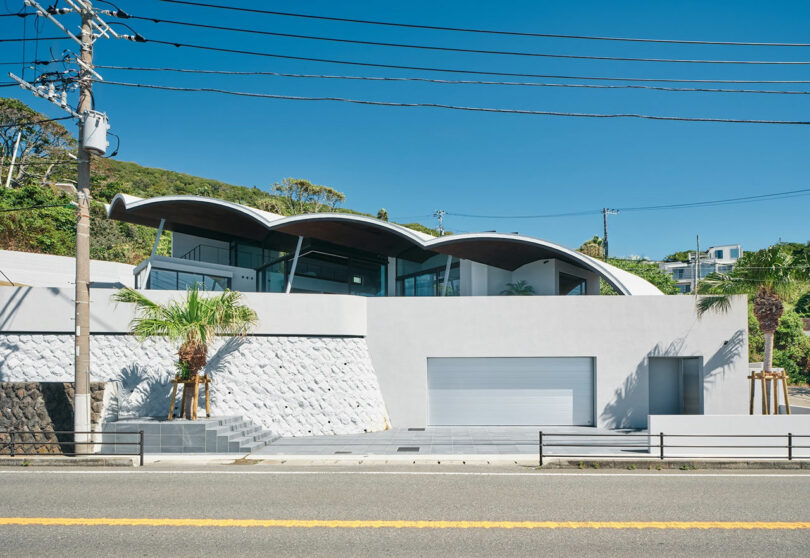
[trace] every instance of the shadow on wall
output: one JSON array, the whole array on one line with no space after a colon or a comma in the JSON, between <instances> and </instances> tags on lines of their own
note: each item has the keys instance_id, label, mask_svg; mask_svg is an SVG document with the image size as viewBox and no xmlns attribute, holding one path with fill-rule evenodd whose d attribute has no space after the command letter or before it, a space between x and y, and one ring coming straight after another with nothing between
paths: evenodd
<instances>
[{"instance_id":1,"label":"shadow on wall","mask_svg":"<svg viewBox=\"0 0 810 558\"><path fill-rule=\"evenodd\" d=\"M66 390L66 384L59 382L48 382L39 384L42 396L48 416L51 418L53 430L60 433L55 434L62 453L67 453L73 450L73 435L63 433L66 431L74 431L73 414L73 402Z\"/></svg>"},{"instance_id":2,"label":"shadow on wall","mask_svg":"<svg viewBox=\"0 0 810 558\"><path fill-rule=\"evenodd\" d=\"M674 340L668 346L664 347L659 343L638 363L634 372L626 378L622 386L616 389L612 400L605 407L600 416L602 422L609 428L646 428L648 420L649 400L649 387L648 378L650 357L675 357L682 356L682 350L685 343L685 336Z\"/></svg>"},{"instance_id":3,"label":"shadow on wall","mask_svg":"<svg viewBox=\"0 0 810 558\"><path fill-rule=\"evenodd\" d=\"M18 310L25 299L31 293L31 287L18 287L11 296L0 311L0 331L3 331L8 323L12 320Z\"/></svg>"},{"instance_id":4,"label":"shadow on wall","mask_svg":"<svg viewBox=\"0 0 810 558\"><path fill-rule=\"evenodd\" d=\"M118 399L118 418L155 417L167 417L169 408L172 386L171 381L174 377L174 370L156 369L149 365L133 364L121 369L120 374L112 380L120 383ZM239 350L245 339L240 337L231 337L221 345L209 359L204 372L215 379L218 372L224 370L227 359L231 354ZM175 402L175 412L179 413L182 391L179 390ZM212 405L214 401L215 390L212 390Z\"/></svg>"},{"instance_id":5,"label":"shadow on wall","mask_svg":"<svg viewBox=\"0 0 810 558\"><path fill-rule=\"evenodd\" d=\"M685 337L677 339L664 348L659 343L638 364L634 372L626 378L622 386L616 389L612 401L606 406L601 415L602 420L609 428L646 428L649 414L649 358L654 357L687 357L693 355L687 355L682 352L685 342ZM746 330L737 330L731 338L725 342L723 346L709 358L703 362L703 376L704 386L708 383L715 383L726 376L734 363L746 349Z\"/></svg>"},{"instance_id":6,"label":"shadow on wall","mask_svg":"<svg viewBox=\"0 0 810 558\"><path fill-rule=\"evenodd\" d=\"M723 379L727 374L731 368L733 362L742 354L747 354L747 347L746 330L740 329L728 340L724 344L717 352L704 362L703 370L704 372L704 385L707 383L716 383L719 379Z\"/></svg>"}]
</instances>

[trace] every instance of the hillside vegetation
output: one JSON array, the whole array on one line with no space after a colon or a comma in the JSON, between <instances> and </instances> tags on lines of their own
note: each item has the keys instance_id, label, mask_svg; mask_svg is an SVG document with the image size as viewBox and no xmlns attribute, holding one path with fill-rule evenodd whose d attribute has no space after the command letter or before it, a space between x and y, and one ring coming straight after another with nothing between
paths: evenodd
<instances>
[{"instance_id":1,"label":"hillside vegetation","mask_svg":"<svg viewBox=\"0 0 810 558\"><path fill-rule=\"evenodd\" d=\"M22 138L12 179L12 188L0 190L0 210L17 209L0 213L0 249L67 255L75 254L75 211L69 204L72 198L52 187L57 182L75 182L75 164L66 153L75 149L75 143L60 122L26 125L47 118L18 100L0 98L0 175L5 179L18 131L22 131ZM155 233L154 229L107 219L104 207L118 192L146 198L169 195L195 195L220 199L284 215L313 211L333 211L346 213L363 214L340 206L345 195L325 186L314 185L303 179L288 179L272 186L278 194L254 187L244 187L173 171L142 166L135 163L103 158L93 158L91 179L91 258L134 264L146 258L151 251ZM170 235L166 234L160 241L159 254L170 254ZM437 232L417 223L404 225L432 235Z\"/></svg>"}]
</instances>

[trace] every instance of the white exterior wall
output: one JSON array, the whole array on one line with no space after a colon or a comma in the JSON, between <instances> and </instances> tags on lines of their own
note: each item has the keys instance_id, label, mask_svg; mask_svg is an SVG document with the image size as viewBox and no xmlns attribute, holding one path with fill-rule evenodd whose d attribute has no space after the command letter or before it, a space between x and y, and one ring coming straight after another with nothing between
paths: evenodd
<instances>
[{"instance_id":1,"label":"white exterior wall","mask_svg":"<svg viewBox=\"0 0 810 558\"><path fill-rule=\"evenodd\" d=\"M565 273L586 279L587 283L586 293L590 295L599 295L599 276L592 272L556 259L550 258L529 263L513 271L513 272L467 260L461 260L460 265L461 296L498 296L507 288L507 284L523 280L533 287L536 294L546 296L559 294L559 272Z\"/></svg>"},{"instance_id":2,"label":"white exterior wall","mask_svg":"<svg viewBox=\"0 0 810 558\"><path fill-rule=\"evenodd\" d=\"M646 427L648 411L648 365L650 356L697 357L702 361L704 414L746 414L748 401L747 308L745 297L735 297L730 312L697 318L692 297L639 296L583 297L412 297L370 298L340 295L244 293L245 303L258 312L259 322L248 344L229 367L233 385L248 382L275 392L291 381L303 403L329 387L327 379L339 378L346 397L357 389L355 374L365 379L376 374L383 399L378 401L376 418L384 415L383 401L394 427L425 427L427 422L427 359L433 357L593 357L595 361L595 418L600 427ZM0 354L0 381L18 377L35 382L52 370L72 376L73 289L0 288L0 329L6 352ZM94 337L93 347L99 347L97 339L120 339L123 345L106 345L104 351L93 350L93 380L97 370L125 371L133 367L160 365L161 373L169 374L174 349L163 347L153 354L136 352L138 345L124 335L134 311L130 305L115 305L109 301L114 290L92 289L91 294L91 329L94 334L120 334ZM305 353L283 352L272 336L313 339ZM279 407L267 407L269 399L246 393L240 401L256 401L249 413L278 416ZM269 361L296 365L294 376L281 376L280 369L266 366ZM172 291L151 291L147 295L160 302L182 295ZM372 421L350 422L362 430L381 423ZM323 422L338 415L326 404ZM343 355L350 356L356 364L342 369ZM301 427L316 419L314 415L302 415ZM330 364L323 364L322 355L329 354ZM367 363L360 354L367 344ZM335 349L327 340L341 340ZM63 355L54 361L50 351ZM35 339L38 334L58 337ZM323 376L324 365L333 371ZM157 383L159 394L168 391ZM275 382L264 378L282 378Z\"/></svg>"},{"instance_id":3,"label":"white exterior wall","mask_svg":"<svg viewBox=\"0 0 810 558\"><path fill-rule=\"evenodd\" d=\"M427 359L433 357L595 357L596 381L595 414L597 425L605 427L646 427L649 401L648 362L650 356L701 356L704 381L704 414L742 414L747 412L747 308L744 297L736 297L728 314L709 314L698 320L691 297L638 296L572 297L377 298L368 300L368 344L393 425L400 427L424 427L427 423Z\"/></svg>"},{"instance_id":4,"label":"white exterior wall","mask_svg":"<svg viewBox=\"0 0 810 558\"><path fill-rule=\"evenodd\" d=\"M9 279L0 275L0 280L24 286L71 288L75 283L75 261L74 257L0 250L0 269ZM133 272L134 266L123 263L91 260L90 265L91 286L102 288L112 288L124 286L133 286Z\"/></svg>"},{"instance_id":5,"label":"white exterior wall","mask_svg":"<svg viewBox=\"0 0 810 558\"><path fill-rule=\"evenodd\" d=\"M733 415L706 416L686 415L650 415L650 435L654 444L658 444L657 434L663 432L665 436L665 456L676 457L680 456L733 457L774 457L782 459L787 458L788 432L796 436L793 440L793 446L810 446L810 416L803 414L795 415ZM810 458L810 448L793 448L793 458ZM694 435L692 434L715 435L719 437L692 438L676 437L674 435ZM668 443L674 445L708 446L691 448L667 448ZM725 436L743 436L745 435L755 436L748 438L730 438ZM754 446L749 448L736 448L727 446Z\"/></svg>"}]
</instances>

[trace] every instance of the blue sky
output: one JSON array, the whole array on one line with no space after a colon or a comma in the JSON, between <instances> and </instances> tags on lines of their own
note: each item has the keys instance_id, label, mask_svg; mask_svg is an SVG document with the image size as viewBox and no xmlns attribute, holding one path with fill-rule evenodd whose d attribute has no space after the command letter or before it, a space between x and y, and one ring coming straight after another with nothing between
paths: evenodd
<instances>
[{"instance_id":1,"label":"blue sky","mask_svg":"<svg viewBox=\"0 0 810 558\"><path fill-rule=\"evenodd\" d=\"M347 193L347 207L372 213L385 206L393 219L436 225L430 214L439 207L451 213L517 215L700 201L807 188L809 127L610 120L472 113L422 108L392 108L127 89L108 85L95 87L96 107L109 115L113 130L123 140L118 158L243 185L265 188L287 176L302 177ZM343 17L551 33L730 41L809 42L810 5L802 2L700 1L668 2L401 2L223 2L232 5ZM335 96L386 101L431 102L473 106L598 113L633 112L664 115L793 120L810 120L810 97L799 95L762 95L435 84L406 82L380 83L271 77L208 76L102 70L105 79L303 96ZM425 51L333 43L202 30L128 20L144 37L292 55L396 64L549 74L715 79L810 79L809 66L757 66L572 60ZM497 36L384 27L241 13L168 4L154 0L116 0L122 9L135 15L365 40L457 46L469 48L633 57L758 60L810 60L810 48L647 44ZM807 242L810 196L754 204L622 214L610 218L611 255L657 257L693 246L698 233L704 245L739 242L747 249L761 248L780 240ZM206 52L157 45L101 40L96 47L97 64L355 75L478 79L482 77L356 67ZM451 231L495 230L535 235L573 248L602 230L599 215L549 219L479 219L448 215L444 224ZM1 93L17 97L53 117L59 110L13 87ZM15 17L0 19L0 36L21 37L23 23ZM20 43L0 44L1 61L21 60ZM71 47L70 42L39 43L39 55ZM39 26L45 36L59 34L50 23ZM5 0L5 10L15 11L22 2ZM28 18L28 37L34 33L33 18Z\"/></svg>"}]
</instances>

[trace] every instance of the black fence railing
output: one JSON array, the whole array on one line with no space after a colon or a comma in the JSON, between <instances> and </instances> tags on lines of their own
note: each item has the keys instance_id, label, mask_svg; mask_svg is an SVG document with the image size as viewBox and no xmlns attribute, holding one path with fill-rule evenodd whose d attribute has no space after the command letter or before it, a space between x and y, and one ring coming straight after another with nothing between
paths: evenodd
<instances>
[{"instance_id":1,"label":"black fence railing","mask_svg":"<svg viewBox=\"0 0 810 558\"><path fill-rule=\"evenodd\" d=\"M144 462L144 431L128 432L116 432L113 440L104 440L101 432L62 431L4 430L0 430L0 457L7 456L13 457L20 456L99 456L99 453L92 451L96 446L112 445L116 448L115 455L138 457L141 467ZM90 451L76 451L76 446L90 447ZM77 435L86 436L88 440L76 440ZM123 452L119 450L132 448L132 452ZM123 436L126 441L118 441L118 436ZM47 451L55 447L56 451ZM102 436L100 440L93 438Z\"/></svg>"},{"instance_id":2,"label":"black fence railing","mask_svg":"<svg viewBox=\"0 0 810 558\"><path fill-rule=\"evenodd\" d=\"M623 458L630 457L666 459L763 459L792 461L796 456L794 451L810 449L808 442L801 444L804 439L810 439L810 435L786 434L687 434L643 433L551 433L539 431L538 442L538 462L542 467L545 458ZM758 450L752 451L728 452L736 455L723 455L717 451L733 450ZM810 452L803 452L802 458L810 458ZM551 448L571 448L557 451ZM717 442L729 440L730 444ZM765 443L753 443L760 439Z\"/></svg>"}]
</instances>

